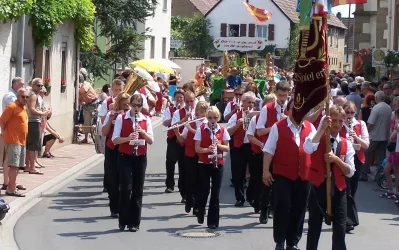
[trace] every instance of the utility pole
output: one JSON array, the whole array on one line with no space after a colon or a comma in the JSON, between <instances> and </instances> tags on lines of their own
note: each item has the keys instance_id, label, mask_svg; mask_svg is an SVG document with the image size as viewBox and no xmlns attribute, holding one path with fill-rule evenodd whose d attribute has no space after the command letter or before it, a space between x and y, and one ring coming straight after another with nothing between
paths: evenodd
<instances>
[{"instance_id":1,"label":"utility pole","mask_svg":"<svg viewBox=\"0 0 399 250\"><path fill-rule=\"evenodd\" d=\"M18 29L18 38L17 49L16 68L16 77L23 77L22 74L23 67L24 51L24 43L25 23L25 15L22 15L20 19L19 18Z\"/></svg>"},{"instance_id":2,"label":"utility pole","mask_svg":"<svg viewBox=\"0 0 399 250\"><path fill-rule=\"evenodd\" d=\"M347 39L346 44L347 42L346 53L346 60L348 64L349 61L349 46L350 36L353 34L350 34L351 28L350 29L351 19L351 4L349 4L348 23L347 21L348 26L347 33ZM353 32L353 28L352 27L352 31L351 33Z\"/></svg>"}]
</instances>

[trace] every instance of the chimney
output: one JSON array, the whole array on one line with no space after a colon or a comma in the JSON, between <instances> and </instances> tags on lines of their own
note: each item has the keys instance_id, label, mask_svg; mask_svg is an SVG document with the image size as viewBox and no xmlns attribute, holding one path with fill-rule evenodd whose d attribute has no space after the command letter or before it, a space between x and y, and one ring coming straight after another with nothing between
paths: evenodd
<instances>
[{"instance_id":1,"label":"chimney","mask_svg":"<svg viewBox=\"0 0 399 250\"><path fill-rule=\"evenodd\" d=\"M341 12L338 12L336 15L339 20L342 20L342 16Z\"/></svg>"}]
</instances>

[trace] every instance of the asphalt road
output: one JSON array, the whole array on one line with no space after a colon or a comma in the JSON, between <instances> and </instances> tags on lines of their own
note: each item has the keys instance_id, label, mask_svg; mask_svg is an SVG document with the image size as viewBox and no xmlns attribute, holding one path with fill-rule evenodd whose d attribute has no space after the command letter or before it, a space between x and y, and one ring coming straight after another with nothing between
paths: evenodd
<instances>
[{"instance_id":1,"label":"asphalt road","mask_svg":"<svg viewBox=\"0 0 399 250\"><path fill-rule=\"evenodd\" d=\"M228 159L225 168L221 193L221 217L220 226L216 232L221 235L214 238L182 238L177 235L186 232L203 233L207 232L206 223L202 226L197 224L196 218L184 212L184 205L180 203L180 195L176 192L172 194L164 194L165 169L164 162L166 148L165 135L161 128L156 128L155 133L156 142L149 150L148 164L145 185L145 195L143 202L142 222L139 233L119 232L117 220L109 217L107 194L102 193L102 178L103 166L99 165L76 179L55 193L46 197L19 219L14 230L17 243L21 250L60 250L89 249L104 250L115 249L176 250L183 249L198 250L211 249L224 250L274 249L272 234L272 220L266 225L258 225L258 215L253 214L253 209L247 205L241 209L233 206L235 201L233 189L229 187L230 172ZM375 250L396 249L399 245L399 212L393 201L379 198L380 191L374 183L360 183L357 200L361 226L357 227L353 234L347 235L347 243L348 249L358 249ZM331 228L324 226L319 249L331 249ZM307 226L306 221L303 236L299 246L305 250Z\"/></svg>"}]
</instances>

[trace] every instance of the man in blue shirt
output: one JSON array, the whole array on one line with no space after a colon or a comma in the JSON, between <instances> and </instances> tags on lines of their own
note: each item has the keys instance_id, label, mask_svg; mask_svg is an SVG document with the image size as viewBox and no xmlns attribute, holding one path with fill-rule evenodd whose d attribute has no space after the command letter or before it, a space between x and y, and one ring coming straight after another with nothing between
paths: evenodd
<instances>
[{"instance_id":1,"label":"man in blue shirt","mask_svg":"<svg viewBox=\"0 0 399 250\"><path fill-rule=\"evenodd\" d=\"M237 70L236 68L232 68L230 71L230 75L226 78L226 88L234 89L238 86L241 86L242 82L241 76L237 75Z\"/></svg>"}]
</instances>

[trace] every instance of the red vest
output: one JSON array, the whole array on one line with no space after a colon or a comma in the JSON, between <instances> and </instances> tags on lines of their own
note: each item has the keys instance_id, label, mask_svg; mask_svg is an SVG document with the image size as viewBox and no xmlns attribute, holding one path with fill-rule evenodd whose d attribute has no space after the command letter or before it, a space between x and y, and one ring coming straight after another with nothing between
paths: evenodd
<instances>
[{"instance_id":1,"label":"red vest","mask_svg":"<svg viewBox=\"0 0 399 250\"><path fill-rule=\"evenodd\" d=\"M277 112L275 108L275 102L271 102L267 104L266 103L267 115L266 121L265 125L265 129L266 128L272 127L277 121L278 123L277 116ZM262 136L261 135L260 140L263 142L261 143L266 143L266 142L268 138L269 134L267 134ZM286 109L284 112L284 114L288 116L288 113Z\"/></svg>"},{"instance_id":2,"label":"red vest","mask_svg":"<svg viewBox=\"0 0 399 250\"><path fill-rule=\"evenodd\" d=\"M112 137L114 129L114 123L116 119L118 116L119 115L115 115L115 118L114 116L113 121L110 127L109 133L108 133L106 141L106 146L110 149L114 150L116 147L116 146L112 141Z\"/></svg>"},{"instance_id":3,"label":"red vest","mask_svg":"<svg viewBox=\"0 0 399 250\"><path fill-rule=\"evenodd\" d=\"M113 102L113 98L112 97L108 97L106 100L107 110L109 110L110 103L111 105Z\"/></svg>"},{"instance_id":4,"label":"red vest","mask_svg":"<svg viewBox=\"0 0 399 250\"><path fill-rule=\"evenodd\" d=\"M167 133L167 138L173 138L175 135L174 131L172 130L168 130ZM174 106L170 106L169 109L171 116L173 119L173 115L176 110L176 107Z\"/></svg>"},{"instance_id":5,"label":"red vest","mask_svg":"<svg viewBox=\"0 0 399 250\"><path fill-rule=\"evenodd\" d=\"M133 123L131 119L125 119L126 112L122 116L122 126L121 130L120 137L127 137L132 133L134 132L133 125ZM132 155L134 151L134 146L129 144L129 142L125 142L127 143L120 144L118 148L119 152L122 153L129 155ZM138 155L142 155L146 154L147 150L147 144L138 146ZM138 122L138 125L145 131L147 131L147 127L146 120L149 117L145 116L146 119ZM140 136L139 134L139 139L144 139L141 134Z\"/></svg>"},{"instance_id":6,"label":"red vest","mask_svg":"<svg viewBox=\"0 0 399 250\"><path fill-rule=\"evenodd\" d=\"M258 154L262 152L262 149L258 146L252 143L251 144L251 149L253 152ZM255 138L261 141L261 137L256 134L256 133L255 131L254 136ZM256 118L256 122L257 124L260 114L257 114L255 120Z\"/></svg>"},{"instance_id":7,"label":"red vest","mask_svg":"<svg viewBox=\"0 0 399 250\"><path fill-rule=\"evenodd\" d=\"M233 145L235 148L239 148L243 145L246 131L244 130L242 126L240 126L234 133L233 138L234 136ZM242 111L238 111L236 114L237 118L237 121L242 118Z\"/></svg>"},{"instance_id":8,"label":"red vest","mask_svg":"<svg viewBox=\"0 0 399 250\"><path fill-rule=\"evenodd\" d=\"M325 136L323 136L320 141L320 143L317 150L311 154L311 158L312 162L310 169L309 176L309 180L313 185L318 186L325 181L326 175L326 163L324 157L326 153L326 149ZM346 187L346 182L345 177L340 170L339 167L333 164L332 169L334 176L335 184L340 191L343 191ZM346 139L340 136L341 142L341 148L339 156L344 162L346 156L347 148L347 144Z\"/></svg>"},{"instance_id":9,"label":"red vest","mask_svg":"<svg viewBox=\"0 0 399 250\"><path fill-rule=\"evenodd\" d=\"M295 138L290 129L287 125L287 119L283 119L277 123L278 135L278 139L275 154L273 158L273 173L276 174L281 175L288 179L295 180L299 177L303 180L308 180L309 169L311 165L311 155L305 153L303 146L306 137L312 132L311 125L308 121L304 121L302 127L300 134L300 143L299 148L295 142Z\"/></svg>"},{"instance_id":10,"label":"red vest","mask_svg":"<svg viewBox=\"0 0 399 250\"><path fill-rule=\"evenodd\" d=\"M185 156L192 157L196 156L195 145L194 136L196 135L189 130L188 130L185 142ZM193 129L196 129L196 122L194 122L190 124Z\"/></svg>"},{"instance_id":11,"label":"red vest","mask_svg":"<svg viewBox=\"0 0 399 250\"><path fill-rule=\"evenodd\" d=\"M143 94L145 97L147 94L145 87L143 87L139 89L139 93Z\"/></svg>"},{"instance_id":12,"label":"red vest","mask_svg":"<svg viewBox=\"0 0 399 250\"><path fill-rule=\"evenodd\" d=\"M212 143L211 130L207 128L205 128L206 124L207 123L205 123L200 126L201 134L201 138L200 147L204 148L208 148ZM211 164L211 159L207 156L211 154L209 153L201 153L203 154L198 154L199 156L199 161L205 164ZM216 137L221 143L223 140L224 128L220 126L220 128L216 133ZM224 158L222 158L224 157L218 158L217 163L218 165L222 165L224 162ZM218 150L217 154L223 154L223 152L219 150Z\"/></svg>"},{"instance_id":13,"label":"red vest","mask_svg":"<svg viewBox=\"0 0 399 250\"><path fill-rule=\"evenodd\" d=\"M363 149L360 149L355 151L358 158L360 162L364 164L365 162L365 155ZM361 131L362 127L361 122L362 121L358 120L359 124L355 124L357 125L353 126L353 130L359 138L360 136L361 138ZM340 137L347 138L347 131L345 126L343 126L339 133Z\"/></svg>"}]
</instances>

